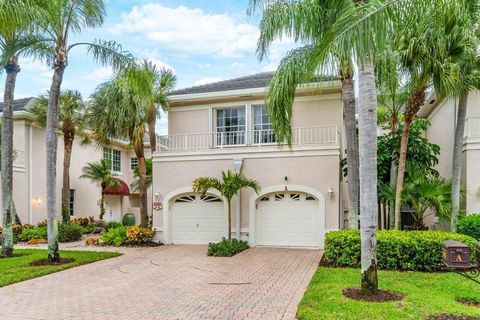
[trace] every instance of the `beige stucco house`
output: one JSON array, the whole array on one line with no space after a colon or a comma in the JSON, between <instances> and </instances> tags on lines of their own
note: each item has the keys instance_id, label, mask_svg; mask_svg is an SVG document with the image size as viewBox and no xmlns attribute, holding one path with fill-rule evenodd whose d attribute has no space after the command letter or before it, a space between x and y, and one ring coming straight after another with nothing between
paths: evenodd
<instances>
[{"instance_id":1,"label":"beige stucco house","mask_svg":"<svg viewBox=\"0 0 480 320\"><path fill-rule=\"evenodd\" d=\"M480 137L480 91L471 92L468 99L467 114L467 118L464 136L463 149L462 180L467 192L465 200L462 204L463 209L468 213L480 213ZM426 118L430 121L431 125L426 134L429 140L441 147L441 152L437 169L441 176L449 178L452 176L452 162L454 139L458 100L453 98L447 99L440 99L433 93L427 100L425 105L419 113L419 116Z\"/></svg>"},{"instance_id":2,"label":"beige stucco house","mask_svg":"<svg viewBox=\"0 0 480 320\"><path fill-rule=\"evenodd\" d=\"M274 73L263 73L255 75L175 91L170 97L171 105L168 115L168 136L159 136L157 152L153 154L153 222L162 242L177 244L202 244L219 240L227 234L226 202L215 191L203 197L192 193L192 181L199 176L220 176L222 170L242 170L246 176L257 180L263 189L259 195L250 190L244 190L234 202L232 231L235 236L249 241L250 246L266 245L322 248L326 231L341 229L343 224L342 196L343 192L340 175L342 113L341 86L339 82L319 83L299 88L294 104L292 117L293 137L292 145L279 144L274 134L264 102L265 89Z\"/></svg>"},{"instance_id":3,"label":"beige stucco house","mask_svg":"<svg viewBox=\"0 0 480 320\"><path fill-rule=\"evenodd\" d=\"M33 224L46 219L46 149L45 130L34 123L32 115L27 111L36 100L33 98L15 100L14 111L14 175L13 185L14 191L14 202L21 222ZM107 148L99 147L94 143L85 145L77 138L74 143L70 171L71 183L70 208L73 216L85 217L92 216L98 218L99 212L100 186L94 184L88 180L79 178L83 167L89 162L98 161L103 158L108 158L112 164L112 170L122 180L129 185L133 180L133 169L136 164L136 158L134 152L128 146L128 141L118 141ZM139 210L139 195L131 191L130 196L106 195L106 210L105 221L120 221L125 213L135 213L136 221L140 221ZM59 135L57 162L57 196L60 214L60 206L62 183L63 161L63 138ZM0 103L0 113L3 107Z\"/></svg>"}]
</instances>

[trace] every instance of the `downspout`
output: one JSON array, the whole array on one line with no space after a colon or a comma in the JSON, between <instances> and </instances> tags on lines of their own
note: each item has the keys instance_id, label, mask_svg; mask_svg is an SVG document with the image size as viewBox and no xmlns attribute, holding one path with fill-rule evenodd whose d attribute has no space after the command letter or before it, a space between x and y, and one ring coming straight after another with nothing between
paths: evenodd
<instances>
[{"instance_id":1,"label":"downspout","mask_svg":"<svg viewBox=\"0 0 480 320\"><path fill-rule=\"evenodd\" d=\"M235 201L236 205L235 204L236 213L235 211L236 217L236 236L237 240L240 240L241 234L241 194L240 192L238 196L237 196ZM241 158L234 158L233 160L233 164L235 173L240 172L242 168L243 163L243 159Z\"/></svg>"},{"instance_id":2,"label":"downspout","mask_svg":"<svg viewBox=\"0 0 480 320\"><path fill-rule=\"evenodd\" d=\"M33 146L32 142L33 136L33 127L32 123L30 123L29 130L29 144L28 148L29 152L28 177L28 188L29 210L29 224L33 224L33 201L32 203L33 195L33 171L32 173L33 167Z\"/></svg>"}]
</instances>

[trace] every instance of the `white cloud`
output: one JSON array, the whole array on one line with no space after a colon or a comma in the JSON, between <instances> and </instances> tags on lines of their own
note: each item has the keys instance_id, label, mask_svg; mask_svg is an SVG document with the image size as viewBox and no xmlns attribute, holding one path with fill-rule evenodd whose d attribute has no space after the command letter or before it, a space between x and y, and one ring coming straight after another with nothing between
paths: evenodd
<instances>
[{"instance_id":1,"label":"white cloud","mask_svg":"<svg viewBox=\"0 0 480 320\"><path fill-rule=\"evenodd\" d=\"M197 86L203 85L216 82L222 81L223 79L219 77L205 77L207 78L203 78L194 82L194 85Z\"/></svg>"},{"instance_id":2,"label":"white cloud","mask_svg":"<svg viewBox=\"0 0 480 320\"><path fill-rule=\"evenodd\" d=\"M123 15L122 21L109 31L115 34L140 34L146 39L168 48L177 50L179 54L190 54L213 55L220 57L240 57L254 52L259 33L258 28L254 25L243 22L239 17L228 14L212 14L199 9L182 6L171 8L154 3L150 3L140 6L133 7L131 11Z\"/></svg>"},{"instance_id":3,"label":"white cloud","mask_svg":"<svg viewBox=\"0 0 480 320\"><path fill-rule=\"evenodd\" d=\"M37 76L35 77L46 78L51 79L53 75L53 72L51 68L45 63L41 61L37 60L28 59L24 59L19 62L21 68L21 72L29 72L33 73Z\"/></svg>"},{"instance_id":4,"label":"white cloud","mask_svg":"<svg viewBox=\"0 0 480 320\"><path fill-rule=\"evenodd\" d=\"M113 71L112 67L108 66L109 67L102 67L94 69L93 72L88 75L87 75L83 78L93 81L98 82L102 82L106 81L111 77L113 76Z\"/></svg>"},{"instance_id":5,"label":"white cloud","mask_svg":"<svg viewBox=\"0 0 480 320\"><path fill-rule=\"evenodd\" d=\"M174 68L168 64L158 59L152 58L148 59L146 59L150 62L155 65L159 68L169 69L175 73L176 72Z\"/></svg>"}]
</instances>

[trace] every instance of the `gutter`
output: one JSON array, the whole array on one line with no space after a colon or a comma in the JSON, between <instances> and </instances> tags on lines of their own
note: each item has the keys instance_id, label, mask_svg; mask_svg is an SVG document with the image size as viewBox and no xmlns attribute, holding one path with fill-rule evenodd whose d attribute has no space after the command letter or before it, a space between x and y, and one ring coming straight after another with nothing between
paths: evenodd
<instances>
[{"instance_id":1,"label":"gutter","mask_svg":"<svg viewBox=\"0 0 480 320\"><path fill-rule=\"evenodd\" d=\"M29 154L28 177L28 188L29 210L29 224L33 224L33 201L32 203L33 195L33 171L32 173L33 167L33 142L32 144L33 136L33 127L32 123L30 123L29 130L29 142L28 149Z\"/></svg>"},{"instance_id":2,"label":"gutter","mask_svg":"<svg viewBox=\"0 0 480 320\"><path fill-rule=\"evenodd\" d=\"M236 234L237 240L241 240L241 191L238 196L236 198ZM233 164L235 173L240 172L242 168L243 163L243 159L241 158L234 158L233 160Z\"/></svg>"}]
</instances>

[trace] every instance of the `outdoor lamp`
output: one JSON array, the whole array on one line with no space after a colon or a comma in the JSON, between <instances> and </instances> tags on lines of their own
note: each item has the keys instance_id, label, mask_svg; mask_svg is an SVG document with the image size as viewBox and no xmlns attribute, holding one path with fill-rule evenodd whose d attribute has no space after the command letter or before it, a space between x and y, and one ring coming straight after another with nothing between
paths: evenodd
<instances>
[{"instance_id":1,"label":"outdoor lamp","mask_svg":"<svg viewBox=\"0 0 480 320\"><path fill-rule=\"evenodd\" d=\"M334 192L332 188L330 186L327 192L328 196L329 199L333 199L334 195Z\"/></svg>"}]
</instances>

